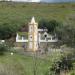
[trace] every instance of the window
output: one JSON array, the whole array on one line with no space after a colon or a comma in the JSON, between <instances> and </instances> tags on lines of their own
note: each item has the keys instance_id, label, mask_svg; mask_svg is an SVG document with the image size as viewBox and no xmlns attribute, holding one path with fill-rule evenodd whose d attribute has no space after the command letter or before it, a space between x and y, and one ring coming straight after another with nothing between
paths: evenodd
<instances>
[{"instance_id":1,"label":"window","mask_svg":"<svg viewBox=\"0 0 75 75\"><path fill-rule=\"evenodd\" d=\"M32 35L30 35L30 40L32 40Z\"/></svg>"}]
</instances>

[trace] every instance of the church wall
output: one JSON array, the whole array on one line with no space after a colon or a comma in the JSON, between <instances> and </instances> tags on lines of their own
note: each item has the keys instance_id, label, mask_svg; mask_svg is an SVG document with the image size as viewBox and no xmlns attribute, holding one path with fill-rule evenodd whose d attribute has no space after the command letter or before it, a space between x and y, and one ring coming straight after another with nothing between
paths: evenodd
<instances>
[{"instance_id":1,"label":"church wall","mask_svg":"<svg viewBox=\"0 0 75 75\"><path fill-rule=\"evenodd\" d=\"M15 45L15 47L21 47L27 50L28 48L28 43L22 42L16 42Z\"/></svg>"}]
</instances>

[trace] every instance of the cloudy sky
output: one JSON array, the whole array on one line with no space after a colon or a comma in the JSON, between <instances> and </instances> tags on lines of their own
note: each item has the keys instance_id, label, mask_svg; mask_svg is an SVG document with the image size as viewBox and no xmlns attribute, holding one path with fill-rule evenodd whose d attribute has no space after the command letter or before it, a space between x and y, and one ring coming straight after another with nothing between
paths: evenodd
<instances>
[{"instance_id":1,"label":"cloudy sky","mask_svg":"<svg viewBox=\"0 0 75 75\"><path fill-rule=\"evenodd\" d=\"M43 0L41 1L53 2L68 2L71 1L69 2L75 1L75 0Z\"/></svg>"},{"instance_id":2,"label":"cloudy sky","mask_svg":"<svg viewBox=\"0 0 75 75\"><path fill-rule=\"evenodd\" d=\"M75 3L75 0L11 0L14 1L20 1L31 2L73 2L74 1Z\"/></svg>"},{"instance_id":3,"label":"cloudy sky","mask_svg":"<svg viewBox=\"0 0 75 75\"><path fill-rule=\"evenodd\" d=\"M40 0L11 0L14 1L19 1L30 2L40 2Z\"/></svg>"}]
</instances>

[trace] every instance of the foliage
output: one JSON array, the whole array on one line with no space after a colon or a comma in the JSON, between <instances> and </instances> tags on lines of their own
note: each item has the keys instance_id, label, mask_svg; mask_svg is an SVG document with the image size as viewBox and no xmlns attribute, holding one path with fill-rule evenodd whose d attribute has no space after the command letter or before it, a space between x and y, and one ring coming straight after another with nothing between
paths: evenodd
<instances>
[{"instance_id":1,"label":"foliage","mask_svg":"<svg viewBox=\"0 0 75 75\"><path fill-rule=\"evenodd\" d=\"M0 55L4 55L5 52L8 51L8 46L2 43L1 45L0 43Z\"/></svg>"},{"instance_id":2,"label":"foliage","mask_svg":"<svg viewBox=\"0 0 75 75\"><path fill-rule=\"evenodd\" d=\"M63 25L56 27L56 30L55 31L59 40L60 44L61 46L61 44L65 44L69 46L74 47L75 43L75 27L74 27L70 25Z\"/></svg>"},{"instance_id":3,"label":"foliage","mask_svg":"<svg viewBox=\"0 0 75 75\"><path fill-rule=\"evenodd\" d=\"M54 32L56 28L56 27L60 25L60 23L55 20L48 21L48 20L43 19L39 21L39 28L43 28L43 29L47 28L48 30L48 32Z\"/></svg>"},{"instance_id":4,"label":"foliage","mask_svg":"<svg viewBox=\"0 0 75 75\"><path fill-rule=\"evenodd\" d=\"M75 9L74 6L75 8L75 3L57 3L59 4L55 3L57 4L53 3L55 4L51 3L53 4L49 3L51 4L43 3L26 3L18 2L20 3L14 2L0 2L0 15L1 13L0 18L0 24L3 24L5 22L9 22L12 26L12 24L15 25L13 24L18 25L22 25L26 23L27 21L27 24L30 20L32 16L36 16L35 17L37 21L37 22L41 20L43 18L47 19L48 20L53 20L51 19L56 20L60 22L61 21L65 23L66 22L68 18L73 17L74 17L75 13ZM70 20L69 21L73 26L75 22L74 19ZM65 8L63 8L64 5Z\"/></svg>"},{"instance_id":5,"label":"foliage","mask_svg":"<svg viewBox=\"0 0 75 75\"><path fill-rule=\"evenodd\" d=\"M60 74L61 71L65 71L72 70L73 66L72 62L73 63L70 59L68 59L65 57L64 57L59 61L55 62L50 70L53 71L55 71L55 74Z\"/></svg>"},{"instance_id":6,"label":"foliage","mask_svg":"<svg viewBox=\"0 0 75 75\"><path fill-rule=\"evenodd\" d=\"M43 19L39 21L39 28L43 28L43 29L47 27L48 23L48 21L44 19Z\"/></svg>"},{"instance_id":7,"label":"foliage","mask_svg":"<svg viewBox=\"0 0 75 75\"><path fill-rule=\"evenodd\" d=\"M19 26L7 23L4 23L0 25L0 40L5 40L5 44L9 46L9 47L13 47L14 46L15 38L17 32L19 28Z\"/></svg>"},{"instance_id":8,"label":"foliage","mask_svg":"<svg viewBox=\"0 0 75 75\"><path fill-rule=\"evenodd\" d=\"M56 60L58 61L53 62L53 63L50 67L49 72L48 70L47 75L48 75L52 74L51 75L53 74L54 75L60 75L61 72L68 73L72 71L73 69L74 71L73 67L74 65L73 64L75 61L75 50L71 48L65 48L62 52L61 50L61 55L60 59ZM49 74L49 73L50 73L50 74Z\"/></svg>"},{"instance_id":9,"label":"foliage","mask_svg":"<svg viewBox=\"0 0 75 75\"><path fill-rule=\"evenodd\" d=\"M12 25L8 23L4 23L0 25L0 39L5 40L6 39L10 39L10 38L15 36L17 31L18 31L18 28L20 28L16 25Z\"/></svg>"},{"instance_id":10,"label":"foliage","mask_svg":"<svg viewBox=\"0 0 75 75\"><path fill-rule=\"evenodd\" d=\"M50 22L49 20L49 23L47 27L49 32L54 32L57 26L61 25L60 24L59 22L55 20L51 20Z\"/></svg>"},{"instance_id":11,"label":"foliage","mask_svg":"<svg viewBox=\"0 0 75 75\"><path fill-rule=\"evenodd\" d=\"M13 47L15 47L15 37L13 37L13 38L5 40L5 43L8 47L10 49Z\"/></svg>"}]
</instances>

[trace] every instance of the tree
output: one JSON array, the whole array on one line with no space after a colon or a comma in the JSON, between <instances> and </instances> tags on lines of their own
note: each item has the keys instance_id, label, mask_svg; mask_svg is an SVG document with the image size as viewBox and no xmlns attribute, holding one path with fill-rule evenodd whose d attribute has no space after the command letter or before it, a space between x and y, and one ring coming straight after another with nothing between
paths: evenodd
<instances>
[{"instance_id":1,"label":"tree","mask_svg":"<svg viewBox=\"0 0 75 75\"><path fill-rule=\"evenodd\" d=\"M48 20L43 19L39 21L39 28L44 28L42 29L47 28L48 30L48 32L52 32L53 33L56 27L60 25L60 23L55 20L48 21Z\"/></svg>"},{"instance_id":2,"label":"tree","mask_svg":"<svg viewBox=\"0 0 75 75\"><path fill-rule=\"evenodd\" d=\"M8 48L10 48L14 46L16 34L19 28L19 26L17 25L12 24L12 25L8 23L4 23L0 25L0 40L5 40L5 44L9 46Z\"/></svg>"},{"instance_id":3,"label":"tree","mask_svg":"<svg viewBox=\"0 0 75 75\"><path fill-rule=\"evenodd\" d=\"M52 21L49 21L47 26L48 32L55 32L56 27L57 27L61 24L55 20L50 20Z\"/></svg>"},{"instance_id":4,"label":"tree","mask_svg":"<svg viewBox=\"0 0 75 75\"><path fill-rule=\"evenodd\" d=\"M59 40L60 43L62 44L66 44L66 45L74 47L75 43L75 28L73 26L69 25L62 25L57 27L56 27L55 31Z\"/></svg>"},{"instance_id":5,"label":"tree","mask_svg":"<svg viewBox=\"0 0 75 75\"><path fill-rule=\"evenodd\" d=\"M49 22L45 19L41 19L39 22L39 28L43 28L43 29L47 27L48 23Z\"/></svg>"},{"instance_id":6,"label":"tree","mask_svg":"<svg viewBox=\"0 0 75 75\"><path fill-rule=\"evenodd\" d=\"M5 24L0 25L0 39L3 40L10 39L10 38L15 36L17 31L18 31L18 28L20 28L16 25L12 25L8 23L3 23Z\"/></svg>"}]
</instances>

